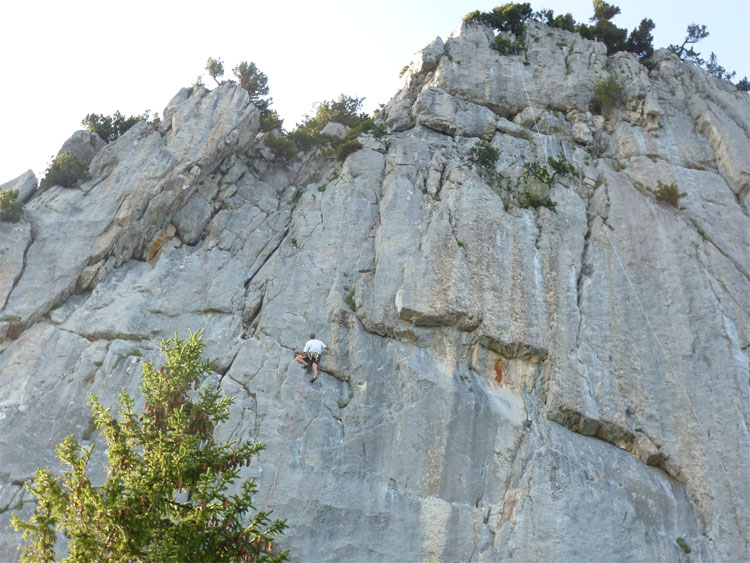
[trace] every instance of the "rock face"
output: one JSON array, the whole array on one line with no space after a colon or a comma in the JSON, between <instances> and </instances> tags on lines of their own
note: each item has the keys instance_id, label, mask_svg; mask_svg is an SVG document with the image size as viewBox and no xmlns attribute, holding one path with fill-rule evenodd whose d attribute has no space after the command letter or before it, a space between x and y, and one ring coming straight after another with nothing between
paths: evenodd
<instances>
[{"instance_id":1,"label":"rock face","mask_svg":"<svg viewBox=\"0 0 750 563\"><path fill-rule=\"evenodd\" d=\"M526 57L503 56L490 48L491 29L465 22L444 42L438 39L417 56L381 117L392 131L381 140L366 136L342 165L320 154L285 167L265 158L258 112L244 91L232 85L178 92L157 131L142 122L92 156L89 181L79 190L51 189L29 201L21 224L0 224L0 437L0 507L30 514L21 485L39 465L55 467L53 449L69 432L101 445L89 428L88 393L114 404L121 388L136 392L142 359L158 359L158 339L205 327L209 357L218 359L213 385L238 398L221 437L267 443L260 464L245 470L259 481L258 507L265 503L302 383L303 395L271 502L276 517L287 518L290 528L281 542L295 561L541 561L682 561L687 547L692 561L737 561L749 558L750 372L750 219L749 96L662 51L651 74L628 53L607 57L604 46L540 24L529 24ZM506 182L521 176L524 162L543 162L564 156L577 173L556 176L551 188L556 210L518 206ZM292 359L311 329L332 348L314 385ZM600 116L589 110L594 83L612 73L626 85L627 104ZM19 540L6 526L11 510L0 513L0 559L13 558ZM483 170L469 152L483 139L500 152L494 170ZM679 207L665 205L653 196L659 182L678 185Z\"/></svg>"}]
</instances>

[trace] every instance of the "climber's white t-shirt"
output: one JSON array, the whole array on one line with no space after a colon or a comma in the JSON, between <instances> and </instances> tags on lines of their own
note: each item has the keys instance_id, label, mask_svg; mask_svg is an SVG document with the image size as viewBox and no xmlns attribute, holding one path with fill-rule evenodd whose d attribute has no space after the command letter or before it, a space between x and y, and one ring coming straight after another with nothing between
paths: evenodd
<instances>
[{"instance_id":1,"label":"climber's white t-shirt","mask_svg":"<svg viewBox=\"0 0 750 563\"><path fill-rule=\"evenodd\" d=\"M326 346L321 340L316 339L312 339L306 343L303 351L306 353L311 352L316 353L320 355L322 354Z\"/></svg>"}]
</instances>

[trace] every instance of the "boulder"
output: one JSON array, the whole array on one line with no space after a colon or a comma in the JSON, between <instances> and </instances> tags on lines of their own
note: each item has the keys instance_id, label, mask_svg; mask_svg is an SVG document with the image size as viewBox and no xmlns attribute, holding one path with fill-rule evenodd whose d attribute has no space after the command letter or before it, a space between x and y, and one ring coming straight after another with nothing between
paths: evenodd
<instances>
[{"instance_id":1,"label":"boulder","mask_svg":"<svg viewBox=\"0 0 750 563\"><path fill-rule=\"evenodd\" d=\"M18 190L17 200L26 203L35 194L38 184L37 178L36 177L32 170L27 170L25 173L18 177L2 184L2 189L13 190Z\"/></svg>"},{"instance_id":2,"label":"boulder","mask_svg":"<svg viewBox=\"0 0 750 563\"><path fill-rule=\"evenodd\" d=\"M69 139L64 142L58 154L68 151L81 159L84 163L88 165L99 150L101 150L106 144L97 133L85 130L81 130L75 132Z\"/></svg>"}]
</instances>

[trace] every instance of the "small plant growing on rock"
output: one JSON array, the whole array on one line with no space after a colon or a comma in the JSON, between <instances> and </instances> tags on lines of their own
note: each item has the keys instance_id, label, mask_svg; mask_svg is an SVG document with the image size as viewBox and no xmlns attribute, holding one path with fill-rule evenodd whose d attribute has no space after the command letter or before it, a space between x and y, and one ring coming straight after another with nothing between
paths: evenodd
<instances>
[{"instance_id":1,"label":"small plant growing on rock","mask_svg":"<svg viewBox=\"0 0 750 563\"><path fill-rule=\"evenodd\" d=\"M490 46L501 54L504 55L517 55L525 51L526 47L524 41L520 39L509 40L501 35L497 35Z\"/></svg>"},{"instance_id":2,"label":"small plant growing on rock","mask_svg":"<svg viewBox=\"0 0 750 563\"><path fill-rule=\"evenodd\" d=\"M11 190L0 190L0 222L8 222L15 223L19 221L23 212L23 202L17 201L18 193L19 193L17 189Z\"/></svg>"},{"instance_id":3,"label":"small plant growing on rock","mask_svg":"<svg viewBox=\"0 0 750 563\"><path fill-rule=\"evenodd\" d=\"M346 303L350 309L354 312L356 312L356 304L354 296L355 294L355 290L347 286L344 287L345 292L345 296L344 298Z\"/></svg>"},{"instance_id":4,"label":"small plant growing on rock","mask_svg":"<svg viewBox=\"0 0 750 563\"><path fill-rule=\"evenodd\" d=\"M687 554L691 553L691 549L688 545L686 541L682 537L678 537L677 539L676 537L676 542L683 551L686 555Z\"/></svg>"},{"instance_id":5,"label":"small plant growing on rock","mask_svg":"<svg viewBox=\"0 0 750 563\"><path fill-rule=\"evenodd\" d=\"M604 114L612 109L625 103L625 89L612 74L608 78L601 80L594 85L594 95L592 101L592 105L594 110Z\"/></svg>"},{"instance_id":6,"label":"small plant growing on rock","mask_svg":"<svg viewBox=\"0 0 750 563\"><path fill-rule=\"evenodd\" d=\"M676 183L668 184L663 183L660 179L657 182L658 188L655 190L650 190L654 195L656 200L658 201L677 208L679 207L679 199L687 195L686 193L680 193Z\"/></svg>"},{"instance_id":7,"label":"small plant growing on rock","mask_svg":"<svg viewBox=\"0 0 750 563\"><path fill-rule=\"evenodd\" d=\"M337 158L342 161L343 161L351 154L362 148L362 144L358 140L354 139L350 139L338 145L336 149Z\"/></svg>"},{"instance_id":8,"label":"small plant growing on rock","mask_svg":"<svg viewBox=\"0 0 750 563\"><path fill-rule=\"evenodd\" d=\"M45 173L45 177L41 181L39 185L39 190L44 190L52 186L58 185L63 187L70 188L74 187L82 180L90 180L87 165L77 156L68 151L63 151L54 158Z\"/></svg>"},{"instance_id":9,"label":"small plant growing on rock","mask_svg":"<svg viewBox=\"0 0 750 563\"><path fill-rule=\"evenodd\" d=\"M522 208L534 207L532 208L545 207L553 211L556 211L556 203L551 199L549 185L541 181L537 178L533 176L529 176L524 178L519 187L517 194L518 205Z\"/></svg>"},{"instance_id":10,"label":"small plant growing on rock","mask_svg":"<svg viewBox=\"0 0 750 563\"><path fill-rule=\"evenodd\" d=\"M479 140L469 151L469 157L472 161L488 171L494 172L496 167L499 156L499 150L486 141Z\"/></svg>"},{"instance_id":11,"label":"small plant growing on rock","mask_svg":"<svg viewBox=\"0 0 750 563\"><path fill-rule=\"evenodd\" d=\"M554 176L549 171L545 165L539 162L531 161L533 162L527 162L523 165L526 171L526 176L536 178L540 182L547 185L551 184Z\"/></svg>"},{"instance_id":12,"label":"small plant growing on rock","mask_svg":"<svg viewBox=\"0 0 750 563\"><path fill-rule=\"evenodd\" d=\"M568 161L564 155L561 155L559 159L555 159L554 157L548 157L548 164L552 169L554 173L553 178L555 174L566 175L571 175L576 176L576 171L572 164Z\"/></svg>"}]
</instances>

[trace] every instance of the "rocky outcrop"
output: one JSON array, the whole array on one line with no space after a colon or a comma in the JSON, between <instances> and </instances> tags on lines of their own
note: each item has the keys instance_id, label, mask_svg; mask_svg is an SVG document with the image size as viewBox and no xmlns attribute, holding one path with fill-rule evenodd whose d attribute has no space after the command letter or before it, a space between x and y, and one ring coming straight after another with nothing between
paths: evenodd
<instances>
[{"instance_id":1,"label":"rocky outcrop","mask_svg":"<svg viewBox=\"0 0 750 563\"><path fill-rule=\"evenodd\" d=\"M392 131L381 140L366 135L342 165L318 153L286 166L274 164L263 147L258 112L242 89L227 83L214 90L181 90L169 105L157 130L142 122L92 157L91 178L79 191L52 188L28 202L22 223L6 228L0 241L0 381L5 392L0 401L0 505L29 514L21 484L39 466L54 465L53 447L72 431L101 447L89 426L88 392L113 404L121 387L136 393L142 360L158 360L158 339L205 327L209 357L216 358L217 372L209 383L238 398L221 437L267 443L260 463L244 471L258 480L261 503L267 498L304 374L292 356L312 329L332 348L314 385L308 379L270 506L291 526L282 543L295 560L409 561L502 560L681 561L685 556L702 561L734 561L748 557L750 343L748 96L661 51L650 73L627 53L607 58L604 46L538 23L528 26L526 53L504 57L491 48L490 28L464 22L444 43L439 38L416 57L381 118ZM550 187L556 210L517 205L524 162L545 163L550 155L570 162L576 173L556 176ZM626 83L626 104L601 116L591 109L593 84L611 74ZM500 152L494 170L480 167L470 152L483 139ZM659 182L677 185L683 196L675 208L653 197ZM2 530L0 552L10 558L19 539Z\"/></svg>"},{"instance_id":2,"label":"rocky outcrop","mask_svg":"<svg viewBox=\"0 0 750 563\"><path fill-rule=\"evenodd\" d=\"M76 156L88 166L98 151L104 147L106 143L97 133L86 130L81 130L76 132L64 143L59 152L69 152Z\"/></svg>"},{"instance_id":3,"label":"rocky outcrop","mask_svg":"<svg viewBox=\"0 0 750 563\"><path fill-rule=\"evenodd\" d=\"M0 189L6 190L18 190L17 200L25 203L33 196L37 188L38 183L35 175L32 170L27 170L24 174L14 179L3 184Z\"/></svg>"}]
</instances>

